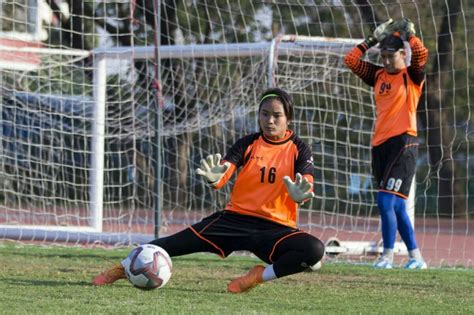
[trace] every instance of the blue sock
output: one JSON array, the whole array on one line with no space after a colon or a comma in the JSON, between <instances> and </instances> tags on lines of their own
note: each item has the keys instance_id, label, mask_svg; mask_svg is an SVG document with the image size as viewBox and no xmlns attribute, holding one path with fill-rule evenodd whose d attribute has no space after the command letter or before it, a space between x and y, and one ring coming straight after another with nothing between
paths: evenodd
<instances>
[{"instance_id":1,"label":"blue sock","mask_svg":"<svg viewBox=\"0 0 474 315\"><path fill-rule=\"evenodd\" d=\"M377 197L377 203L379 208L381 219L382 233L382 237L384 245L384 248L393 249L395 244L397 229L397 218L395 212L395 195L390 193L382 192L378 192Z\"/></svg>"},{"instance_id":2,"label":"blue sock","mask_svg":"<svg viewBox=\"0 0 474 315\"><path fill-rule=\"evenodd\" d=\"M404 243L406 244L408 251L410 251L417 248L417 243L416 243L414 230L406 209L406 200L400 197L395 196L396 201L395 202L395 211L397 219L398 225L398 230Z\"/></svg>"}]
</instances>

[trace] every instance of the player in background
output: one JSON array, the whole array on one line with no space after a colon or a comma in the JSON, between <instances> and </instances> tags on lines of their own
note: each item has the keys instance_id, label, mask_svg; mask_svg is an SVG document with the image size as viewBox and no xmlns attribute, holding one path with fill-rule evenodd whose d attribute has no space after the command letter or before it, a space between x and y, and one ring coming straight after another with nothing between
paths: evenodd
<instances>
[{"instance_id":1,"label":"player in background","mask_svg":"<svg viewBox=\"0 0 474 315\"><path fill-rule=\"evenodd\" d=\"M383 244L384 248L381 256L374 264L374 268L389 269L393 268L394 245L396 240L397 228L408 250L409 260L404 267L408 269L426 269L427 265L423 259L416 242L414 229L406 211L406 202L415 172L418 145L417 140L416 110L421 95L425 77L424 69L428 56L428 51L416 34L414 24L409 20L405 18L399 21L394 21L390 19L376 28L373 35L352 49L345 57L345 64L367 84L373 88L376 107L376 117L375 128L372 140L372 165L373 173L378 185L377 202L381 218ZM361 60L367 50L379 42L380 56L383 67ZM411 59L407 65L404 42L408 42L411 50Z\"/></svg>"},{"instance_id":2,"label":"player in background","mask_svg":"<svg viewBox=\"0 0 474 315\"><path fill-rule=\"evenodd\" d=\"M268 265L255 265L248 273L231 281L227 287L228 292L237 293L248 291L260 283L301 272L319 262L324 254L324 245L319 239L297 228L297 219L298 205L313 197L313 161L310 147L289 129L290 122L293 117L293 102L290 96L283 90L276 88L265 91L259 102L258 119L260 132L248 135L240 139L232 146L222 162L220 154L211 155L201 161L201 167L195 171L212 187L218 190L225 185L236 171L240 168L228 203L224 209L209 216L176 234L149 242L161 247L167 251L171 257L200 252L212 252L224 258L233 252L243 250L251 252ZM94 285L110 284L125 277L124 270L120 264L100 274L92 281Z\"/></svg>"}]
</instances>

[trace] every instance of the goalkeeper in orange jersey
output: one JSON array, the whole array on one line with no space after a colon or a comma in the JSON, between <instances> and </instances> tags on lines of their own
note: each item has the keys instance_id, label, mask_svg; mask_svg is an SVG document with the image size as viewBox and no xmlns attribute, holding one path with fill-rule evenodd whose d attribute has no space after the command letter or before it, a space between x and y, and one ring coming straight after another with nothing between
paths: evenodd
<instances>
[{"instance_id":1,"label":"goalkeeper in orange jersey","mask_svg":"<svg viewBox=\"0 0 474 315\"><path fill-rule=\"evenodd\" d=\"M237 293L248 291L260 283L301 272L318 263L324 255L324 245L319 239L297 228L297 217L298 205L313 197L313 161L310 147L288 128L293 116L293 102L290 96L283 90L275 88L264 92L259 102L258 117L260 132L248 135L238 140L230 149L222 161L218 153L201 160L201 166L196 171L212 188L219 189L225 185L236 171L240 168L229 202L224 209L209 216L176 234L154 240L150 243L161 247L167 251L171 257L200 252L211 252L226 258L231 252L244 250L251 252L268 265L255 265L248 273L231 281L227 287L228 292ZM125 278L124 269L120 264L100 274L92 281L93 285L103 285L112 283L119 279Z\"/></svg>"},{"instance_id":2,"label":"goalkeeper in orange jersey","mask_svg":"<svg viewBox=\"0 0 474 315\"><path fill-rule=\"evenodd\" d=\"M376 116L375 129L372 140L372 166L375 179L378 185L377 202L381 218L383 245L384 249L380 258L375 262L374 268L391 269L393 265L394 245L396 240L397 228L408 250L409 260L404 267L408 269L423 269L427 268L416 242L414 229L406 211L406 203L415 172L418 145L417 138L416 111L425 79L424 69L428 56L428 51L416 34L414 25L408 18L396 22L391 19L375 28L374 34L352 49L345 57L345 64L367 84L373 88L376 107ZM383 67L361 60L366 50L379 43L380 55ZM411 52L411 59L406 61L407 53L404 42L408 42Z\"/></svg>"}]
</instances>

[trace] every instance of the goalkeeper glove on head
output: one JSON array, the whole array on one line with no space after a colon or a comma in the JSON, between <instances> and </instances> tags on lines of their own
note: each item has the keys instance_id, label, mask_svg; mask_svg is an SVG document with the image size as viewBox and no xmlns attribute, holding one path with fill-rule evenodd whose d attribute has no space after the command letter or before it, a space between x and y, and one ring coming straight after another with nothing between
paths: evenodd
<instances>
[{"instance_id":1,"label":"goalkeeper glove on head","mask_svg":"<svg viewBox=\"0 0 474 315\"><path fill-rule=\"evenodd\" d=\"M413 22L407 18L403 18L403 19L397 22L397 29L400 33L400 38L405 41L409 40L410 36L415 36L416 34L415 26Z\"/></svg>"},{"instance_id":2,"label":"goalkeeper glove on head","mask_svg":"<svg viewBox=\"0 0 474 315\"><path fill-rule=\"evenodd\" d=\"M201 167L196 169L196 174L204 177L208 185L213 186L219 182L222 178L230 166L230 162L225 162L224 164L220 165L221 156L218 152L217 154L207 156L207 159L201 159L200 163Z\"/></svg>"},{"instance_id":3,"label":"goalkeeper glove on head","mask_svg":"<svg viewBox=\"0 0 474 315\"><path fill-rule=\"evenodd\" d=\"M297 173L294 183L289 176L283 177L284 183L286 187L289 194L294 201L299 204L303 204L306 200L314 197L314 193L311 191L313 184L309 183L307 179L302 177L301 173Z\"/></svg>"},{"instance_id":4,"label":"goalkeeper glove on head","mask_svg":"<svg viewBox=\"0 0 474 315\"><path fill-rule=\"evenodd\" d=\"M378 42L382 41L384 38L396 31L397 31L397 23L392 20L391 18L385 22L381 24L374 30L373 34L373 38Z\"/></svg>"}]
</instances>

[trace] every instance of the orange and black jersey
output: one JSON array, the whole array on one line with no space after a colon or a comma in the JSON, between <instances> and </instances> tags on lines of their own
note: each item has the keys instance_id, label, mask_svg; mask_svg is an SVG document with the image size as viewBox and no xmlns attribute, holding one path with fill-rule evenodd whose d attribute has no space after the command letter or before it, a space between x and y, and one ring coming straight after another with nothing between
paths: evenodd
<instances>
[{"instance_id":1,"label":"orange and black jersey","mask_svg":"<svg viewBox=\"0 0 474 315\"><path fill-rule=\"evenodd\" d=\"M296 227L297 217L297 204L290 198L283 180L283 176L290 176L294 181L296 172L301 174L313 184L313 163L312 154L309 146L305 143L290 130L283 139L278 141L272 141L264 137L262 133L256 133L243 137L235 143L223 160L230 162L231 166L221 180L216 184L215 188L219 189L228 181L237 168L242 167L238 175L233 188L230 200L224 209L242 214L264 218L287 226Z\"/></svg>"},{"instance_id":2,"label":"orange and black jersey","mask_svg":"<svg viewBox=\"0 0 474 315\"><path fill-rule=\"evenodd\" d=\"M416 117L416 109L420 98L425 77L424 69L428 56L428 51L420 40L415 35L409 38L409 43L411 50L411 57L410 66L395 74L391 74L385 71L384 67L378 66L366 61L360 59L369 48L365 42L362 43L353 48L345 57L345 64L368 85L374 87L374 91L377 117L374 134L371 145L376 146L395 136L406 133L413 136L417 136Z\"/></svg>"}]
</instances>

